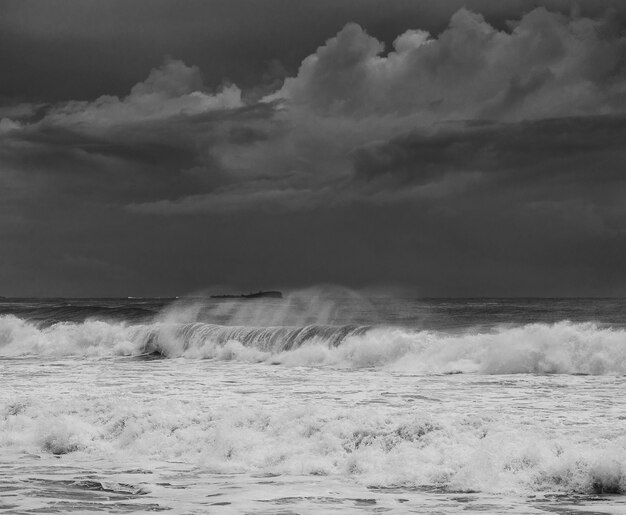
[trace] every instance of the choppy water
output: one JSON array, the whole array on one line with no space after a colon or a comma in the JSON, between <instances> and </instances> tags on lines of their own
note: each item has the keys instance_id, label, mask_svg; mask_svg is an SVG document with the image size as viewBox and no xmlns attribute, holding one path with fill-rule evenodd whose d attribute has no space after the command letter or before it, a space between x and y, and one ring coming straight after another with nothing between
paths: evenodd
<instances>
[{"instance_id":1,"label":"choppy water","mask_svg":"<svg viewBox=\"0 0 626 515\"><path fill-rule=\"evenodd\" d=\"M626 513L626 301L613 299L577 300L417 300L387 297L364 298L341 290L296 292L283 300L232 301L199 299L43 300L4 299L0 304L0 512L35 513L168 511L172 513L379 513Z\"/></svg>"}]
</instances>

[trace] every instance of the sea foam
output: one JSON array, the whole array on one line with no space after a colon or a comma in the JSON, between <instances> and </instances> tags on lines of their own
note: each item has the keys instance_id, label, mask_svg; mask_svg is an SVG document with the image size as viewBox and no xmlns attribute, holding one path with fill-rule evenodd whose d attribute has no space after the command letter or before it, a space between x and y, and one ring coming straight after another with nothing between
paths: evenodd
<instances>
[{"instance_id":1,"label":"sea foam","mask_svg":"<svg viewBox=\"0 0 626 515\"><path fill-rule=\"evenodd\" d=\"M214 473L240 473L327 476L342 476L371 487L434 488L451 492L528 493L546 491L561 491L573 493L626 493L626 438L583 441L568 435L552 436L534 426L516 426L491 416L453 414L439 415L424 410L392 417L372 407L354 407L347 410L296 406L200 409L183 402L116 400L78 401L74 399L65 406L57 402L53 407L35 401L18 413L6 413L0 421L1 434L0 445L31 453L70 454L84 457L104 455L127 462L182 461Z\"/></svg>"}]
</instances>

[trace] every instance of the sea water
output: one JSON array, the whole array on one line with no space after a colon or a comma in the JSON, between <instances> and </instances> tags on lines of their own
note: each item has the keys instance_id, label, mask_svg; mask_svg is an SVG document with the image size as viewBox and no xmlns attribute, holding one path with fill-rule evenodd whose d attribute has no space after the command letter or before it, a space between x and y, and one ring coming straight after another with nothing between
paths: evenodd
<instances>
[{"instance_id":1,"label":"sea water","mask_svg":"<svg viewBox=\"0 0 626 515\"><path fill-rule=\"evenodd\" d=\"M161 511L177 513L626 513L626 301L618 299L425 299L375 294L359 295L337 289L294 292L281 299L229 300L199 296L182 299L7 299L0 301L0 511L11 513L127 513Z\"/></svg>"}]
</instances>

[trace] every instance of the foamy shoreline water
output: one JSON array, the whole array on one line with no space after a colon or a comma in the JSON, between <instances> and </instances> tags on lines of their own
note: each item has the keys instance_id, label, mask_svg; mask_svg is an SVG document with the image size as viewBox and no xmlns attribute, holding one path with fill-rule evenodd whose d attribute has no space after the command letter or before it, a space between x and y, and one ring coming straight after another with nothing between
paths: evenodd
<instances>
[{"instance_id":1,"label":"foamy shoreline water","mask_svg":"<svg viewBox=\"0 0 626 515\"><path fill-rule=\"evenodd\" d=\"M207 495L219 493L220 502L236 511L278 509L282 502L298 505L296 512L317 512L328 502L356 509L346 498L375 499L357 508L366 511L383 505L402 514L409 507L429 510L440 504L452 512L491 502L491 510L536 513L538 498L549 505L573 499L588 506L624 507L626 448L624 401L619 397L626 386L626 378L602 376L483 376L477 375L417 376L370 370L288 367L207 360L89 360L80 362L21 358L2 361L2 452L5 465L2 481L21 509L53 502L42 500L52 485L73 499L65 509L85 510L90 507L71 491L110 492L140 510L145 502L187 513L202 509ZM179 505L172 489L198 496ZM470 501L453 501L468 494Z\"/></svg>"}]
</instances>

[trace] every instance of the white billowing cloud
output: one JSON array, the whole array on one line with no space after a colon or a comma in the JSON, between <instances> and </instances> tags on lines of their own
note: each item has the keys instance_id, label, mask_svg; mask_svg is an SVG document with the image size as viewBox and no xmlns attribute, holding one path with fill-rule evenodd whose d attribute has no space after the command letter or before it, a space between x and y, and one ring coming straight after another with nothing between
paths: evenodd
<instances>
[{"instance_id":1,"label":"white billowing cloud","mask_svg":"<svg viewBox=\"0 0 626 515\"><path fill-rule=\"evenodd\" d=\"M327 116L404 116L419 115L421 125L448 119L486 118L511 120L622 112L626 110L626 38L607 20L570 17L538 8L510 25L510 31L497 30L484 20L482 16L463 9L453 16L447 29L435 38L422 31L407 31L396 39L392 49L385 57L382 44L356 24L350 24L303 61L296 77L286 79L282 89L267 99L285 99L295 106Z\"/></svg>"},{"instance_id":2,"label":"white billowing cloud","mask_svg":"<svg viewBox=\"0 0 626 515\"><path fill-rule=\"evenodd\" d=\"M160 68L153 69L146 80L133 86L128 96L121 99L115 96L104 95L92 102L74 101L55 106L47 115L45 120L50 123L63 125L74 124L99 127L165 119L180 115L194 115L221 109L232 109L242 106L241 91L236 85L226 86L214 94L206 93L199 69L195 66L188 66L180 60L167 60Z\"/></svg>"}]
</instances>

